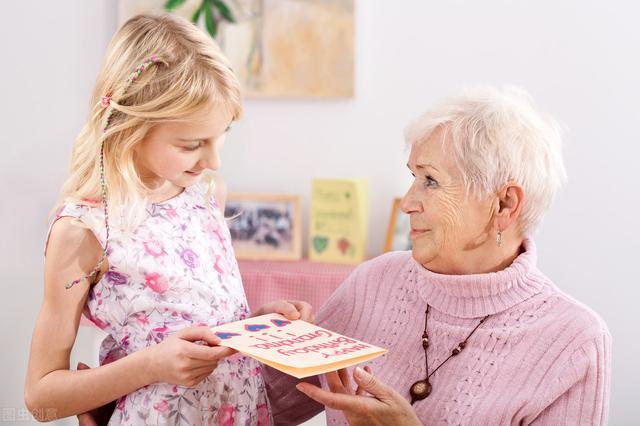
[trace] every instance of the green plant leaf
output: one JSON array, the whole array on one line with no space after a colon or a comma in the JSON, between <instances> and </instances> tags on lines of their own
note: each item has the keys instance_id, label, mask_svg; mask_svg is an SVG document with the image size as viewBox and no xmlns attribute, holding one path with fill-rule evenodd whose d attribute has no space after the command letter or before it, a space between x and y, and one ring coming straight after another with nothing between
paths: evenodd
<instances>
[{"instance_id":1,"label":"green plant leaf","mask_svg":"<svg viewBox=\"0 0 640 426\"><path fill-rule=\"evenodd\" d=\"M235 23L236 21L229 7L221 0L212 0L214 5L217 7L222 17L226 20L230 22Z\"/></svg>"},{"instance_id":2,"label":"green plant leaf","mask_svg":"<svg viewBox=\"0 0 640 426\"><path fill-rule=\"evenodd\" d=\"M197 8L191 18L191 21L195 24L197 24L200 17L200 15L204 6L206 2L206 0L204 0L202 4Z\"/></svg>"},{"instance_id":3,"label":"green plant leaf","mask_svg":"<svg viewBox=\"0 0 640 426\"><path fill-rule=\"evenodd\" d=\"M164 8L169 11L173 10L180 6L184 4L186 0L168 0L165 4Z\"/></svg>"},{"instance_id":4,"label":"green plant leaf","mask_svg":"<svg viewBox=\"0 0 640 426\"><path fill-rule=\"evenodd\" d=\"M206 28L212 38L215 38L217 33L217 23L213 15L212 9L210 4L205 5L203 4L205 15L205 22Z\"/></svg>"}]
</instances>

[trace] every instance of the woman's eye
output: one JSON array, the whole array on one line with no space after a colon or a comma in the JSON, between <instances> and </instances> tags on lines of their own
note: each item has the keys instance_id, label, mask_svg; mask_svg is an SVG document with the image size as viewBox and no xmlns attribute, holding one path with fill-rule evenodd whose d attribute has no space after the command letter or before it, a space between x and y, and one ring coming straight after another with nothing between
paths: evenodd
<instances>
[{"instance_id":1,"label":"woman's eye","mask_svg":"<svg viewBox=\"0 0 640 426\"><path fill-rule=\"evenodd\" d=\"M437 185L437 181L430 176L425 176L424 186L427 187L432 187Z\"/></svg>"},{"instance_id":2,"label":"woman's eye","mask_svg":"<svg viewBox=\"0 0 640 426\"><path fill-rule=\"evenodd\" d=\"M187 146L183 147L184 150L189 151L194 151L201 147L199 142L197 145Z\"/></svg>"}]
</instances>

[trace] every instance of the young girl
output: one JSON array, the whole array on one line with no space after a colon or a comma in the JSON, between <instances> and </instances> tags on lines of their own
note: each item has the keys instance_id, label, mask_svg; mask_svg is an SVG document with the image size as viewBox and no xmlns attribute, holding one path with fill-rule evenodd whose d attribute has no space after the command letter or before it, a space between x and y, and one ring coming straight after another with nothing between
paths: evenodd
<instances>
[{"instance_id":1,"label":"young girl","mask_svg":"<svg viewBox=\"0 0 640 426\"><path fill-rule=\"evenodd\" d=\"M139 15L126 22L112 40L96 85L90 117L73 148L70 175L62 191L62 200L51 228L46 250L44 300L34 332L25 389L26 405L39 420L50 420L85 412L118 399L110 424L269 424L270 415L259 363L221 346L209 327L247 318L249 311L220 203L203 174L220 166L219 150L231 122L239 117L241 110L239 85L228 63L213 41L189 22L171 15ZM114 347L102 346L101 367L80 371L69 371L70 355L82 313L105 332ZM310 313L308 304L279 301L256 310L256 314L279 312L294 320Z\"/></svg>"}]
</instances>

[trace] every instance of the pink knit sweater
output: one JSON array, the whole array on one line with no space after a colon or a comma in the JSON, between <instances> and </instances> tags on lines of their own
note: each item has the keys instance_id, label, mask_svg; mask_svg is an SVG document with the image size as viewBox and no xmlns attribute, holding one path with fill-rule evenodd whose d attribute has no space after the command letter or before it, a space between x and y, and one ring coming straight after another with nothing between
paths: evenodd
<instances>
[{"instance_id":1,"label":"pink knit sweater","mask_svg":"<svg viewBox=\"0 0 640 426\"><path fill-rule=\"evenodd\" d=\"M413 260L410 252L395 252L383 255L359 266L318 312L318 325L388 349L388 353L368 363L376 377L410 400L408 389L412 383L425 377L424 353L421 344L426 304L431 306L428 328L430 338L429 357L430 372L441 363L486 314L490 316L471 338L463 352L450 360L431 377L432 393L427 399L416 402L413 407L425 425L504 425L508 424L575 425L607 424L610 369L610 336L604 321L591 310L563 293L537 269L535 244L528 238L524 243L524 252L505 270L495 273L472 275L444 275L431 272ZM269 369L264 373L276 424L296 424L320 412L324 407L310 400L295 389L296 379ZM347 424L341 412L327 409L327 424ZM307 381L318 382L317 377Z\"/></svg>"}]
</instances>

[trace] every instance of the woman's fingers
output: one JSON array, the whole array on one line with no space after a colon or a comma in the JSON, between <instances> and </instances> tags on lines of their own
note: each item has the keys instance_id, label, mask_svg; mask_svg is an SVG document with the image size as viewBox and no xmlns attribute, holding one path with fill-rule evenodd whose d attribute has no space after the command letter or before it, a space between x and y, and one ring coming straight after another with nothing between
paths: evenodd
<instances>
[{"instance_id":1,"label":"woman's fingers","mask_svg":"<svg viewBox=\"0 0 640 426\"><path fill-rule=\"evenodd\" d=\"M354 379L360 388L370 394L375 398L382 401L391 399L397 393L383 383L376 379L371 373L366 371L359 367L356 367L354 374Z\"/></svg>"},{"instance_id":2,"label":"woman's fingers","mask_svg":"<svg viewBox=\"0 0 640 426\"><path fill-rule=\"evenodd\" d=\"M356 389L356 390L355 394L361 396L369 396L370 394L359 385L358 385ZM365 366L364 369L367 373L372 374L372 372L369 366ZM355 375L355 370L354 373Z\"/></svg>"},{"instance_id":3,"label":"woman's fingers","mask_svg":"<svg viewBox=\"0 0 640 426\"><path fill-rule=\"evenodd\" d=\"M349 395L342 393L333 393L322 389L309 383L301 382L296 385L297 389L305 394L310 398L330 408L338 410L347 410L357 412L359 412L362 406L361 398L353 395ZM336 379L338 379L336 373Z\"/></svg>"},{"instance_id":4,"label":"woman's fingers","mask_svg":"<svg viewBox=\"0 0 640 426\"><path fill-rule=\"evenodd\" d=\"M341 381L342 385L346 392L350 394L354 394L354 393L349 375L347 368L338 370L338 375Z\"/></svg>"},{"instance_id":5,"label":"woman's fingers","mask_svg":"<svg viewBox=\"0 0 640 426\"><path fill-rule=\"evenodd\" d=\"M274 311L283 315L290 320L297 320L301 318L301 314L296 306L291 302L283 300L275 302Z\"/></svg>"},{"instance_id":6,"label":"woman's fingers","mask_svg":"<svg viewBox=\"0 0 640 426\"><path fill-rule=\"evenodd\" d=\"M343 393L343 388L342 383L337 372L333 371L332 372L326 373L325 376L329 389L334 393Z\"/></svg>"},{"instance_id":7,"label":"woman's fingers","mask_svg":"<svg viewBox=\"0 0 640 426\"><path fill-rule=\"evenodd\" d=\"M313 322L314 318L311 305L307 302L294 300L278 300L266 304L256 310L252 316L256 316L271 313L278 313L290 320L298 320L300 319L309 322Z\"/></svg>"},{"instance_id":8,"label":"woman's fingers","mask_svg":"<svg viewBox=\"0 0 640 426\"><path fill-rule=\"evenodd\" d=\"M285 300L278 300L266 304L258 309L254 314L255 316L265 314L272 313L276 313L280 314L284 316L290 320L296 320L300 318L300 314L297 309L295 305Z\"/></svg>"},{"instance_id":9,"label":"woman's fingers","mask_svg":"<svg viewBox=\"0 0 640 426\"><path fill-rule=\"evenodd\" d=\"M293 305L300 314L301 317L297 318L307 322L313 323L315 320L312 310L312 306L307 302L294 300L290 300L289 303Z\"/></svg>"}]
</instances>

